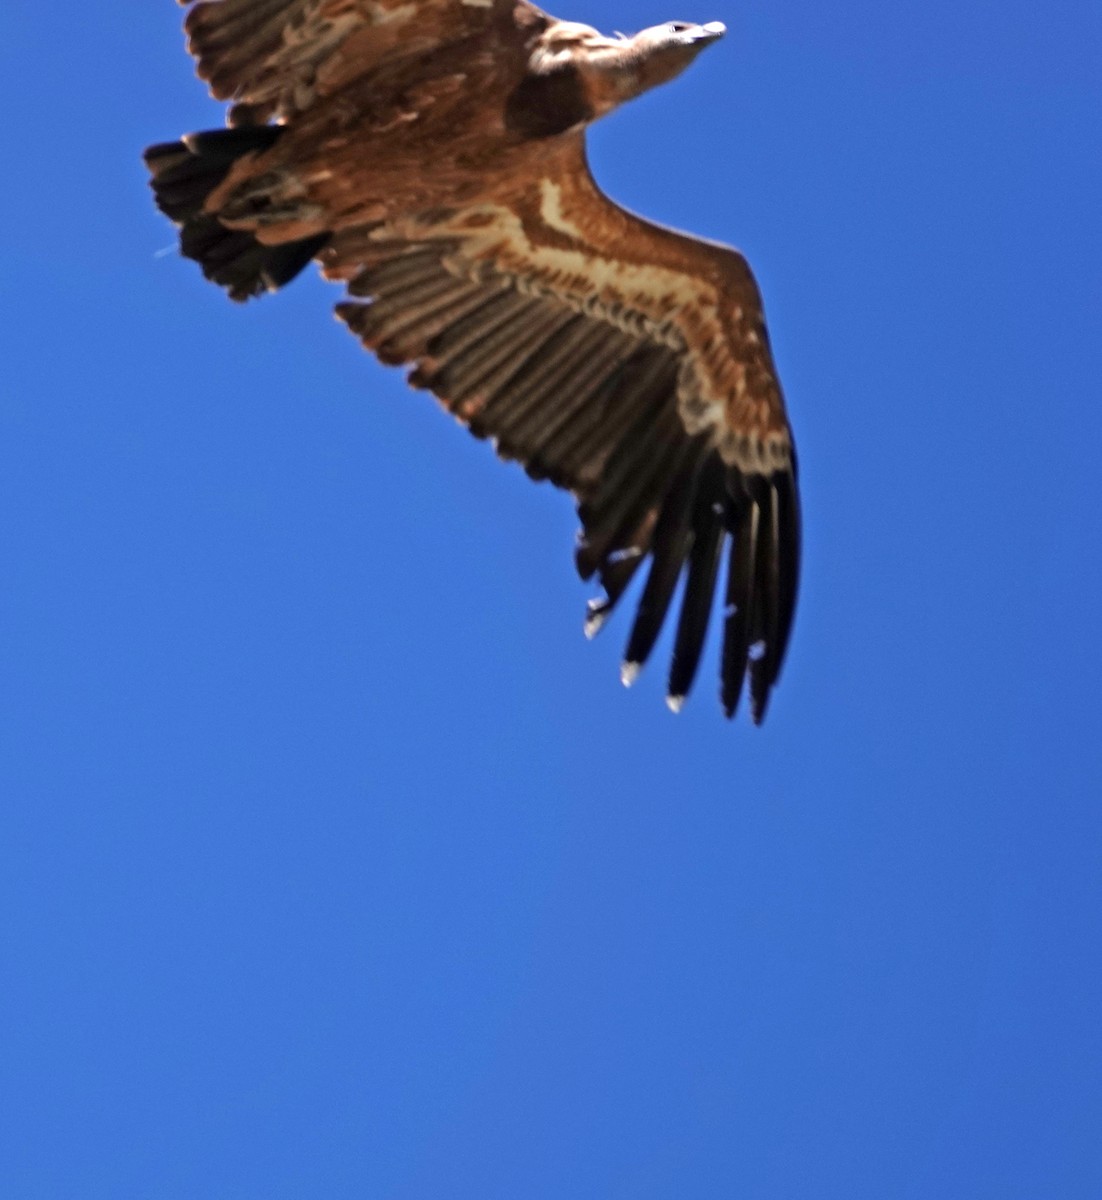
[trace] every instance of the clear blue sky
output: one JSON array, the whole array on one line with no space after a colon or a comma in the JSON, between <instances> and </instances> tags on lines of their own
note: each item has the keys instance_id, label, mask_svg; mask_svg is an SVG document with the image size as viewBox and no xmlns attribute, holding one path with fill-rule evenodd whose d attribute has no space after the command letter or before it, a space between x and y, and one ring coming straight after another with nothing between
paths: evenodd
<instances>
[{"instance_id":1,"label":"clear blue sky","mask_svg":"<svg viewBox=\"0 0 1102 1200\"><path fill-rule=\"evenodd\" d=\"M615 116L591 138L596 175L614 197L651 217L741 246L759 276L801 453L807 564L789 661L764 730L723 722L714 698L715 646L684 714L667 713L657 668L627 694L616 680L625 622L585 643L569 498L527 480L368 358L329 315L338 293L312 277L242 311L171 253L172 229L150 204L138 155L145 144L222 122L184 57L176 4L124 1L45 8L18 0L0 15L6 95L0 481L0 1194L13 1200L685 1200L1095 1200L1102 1195L1102 639L1102 393L1102 11L1095 0L808 4L589 0L560 14L623 30L671 18L724 19L732 32L682 79Z\"/></svg>"}]
</instances>

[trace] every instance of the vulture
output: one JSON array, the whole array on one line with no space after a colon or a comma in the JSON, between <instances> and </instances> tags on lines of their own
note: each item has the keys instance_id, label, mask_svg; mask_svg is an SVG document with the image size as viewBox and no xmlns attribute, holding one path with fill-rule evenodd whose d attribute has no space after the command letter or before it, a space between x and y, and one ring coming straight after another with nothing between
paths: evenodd
<instances>
[{"instance_id":1,"label":"vulture","mask_svg":"<svg viewBox=\"0 0 1102 1200\"><path fill-rule=\"evenodd\" d=\"M581 522L575 562L582 579L597 578L603 593L589 603L585 632L596 634L645 564L622 666L623 683L632 683L651 653L671 607L676 611L667 704L678 712L695 680L713 609L721 608L720 699L730 717L747 691L752 719L760 724L781 668L794 614L801 547L795 452L754 277L740 252L645 221L609 200L594 181L586 157L585 128L625 102L677 76L726 31L721 23L668 22L628 37L553 18L526 0L203 0L190 4L185 23L189 49L214 98L230 102L225 128L151 146L144 155L157 205L179 227L180 251L237 302L280 288L316 259L324 276L346 288L335 314L383 364L408 365L411 386L428 390L477 437L491 439L499 456L574 494Z\"/></svg>"}]
</instances>

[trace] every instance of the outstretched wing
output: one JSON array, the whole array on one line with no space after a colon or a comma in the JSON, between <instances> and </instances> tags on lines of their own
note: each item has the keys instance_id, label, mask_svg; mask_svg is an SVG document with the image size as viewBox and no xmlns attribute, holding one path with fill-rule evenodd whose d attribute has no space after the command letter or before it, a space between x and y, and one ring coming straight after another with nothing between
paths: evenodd
<instances>
[{"instance_id":1,"label":"outstretched wing","mask_svg":"<svg viewBox=\"0 0 1102 1200\"><path fill-rule=\"evenodd\" d=\"M477 31L518 8L538 13L523 0L204 0L191 6L185 22L189 49L197 61L197 74L209 83L214 98L238 102L240 119L254 122L288 116L308 108L317 97L329 93L395 53L427 52Z\"/></svg>"},{"instance_id":2,"label":"outstretched wing","mask_svg":"<svg viewBox=\"0 0 1102 1200\"><path fill-rule=\"evenodd\" d=\"M576 494L583 527L576 558L582 577L598 576L606 595L591 604L587 631L597 632L645 560L650 564L624 658L623 681L631 683L655 645L680 579L684 578L668 692L670 706L679 709L696 675L723 562L727 559L720 696L730 717L748 677L753 719L760 722L781 667L794 612L799 565L800 524L794 449L768 344L758 289L741 254L648 224L611 203L591 180L580 135L546 161L548 174L502 202L338 233L322 256L327 276L348 281L349 299L337 313L383 363L415 363L411 383L431 390L475 435L494 438L500 456L521 461L532 478L546 478Z\"/></svg>"}]
</instances>

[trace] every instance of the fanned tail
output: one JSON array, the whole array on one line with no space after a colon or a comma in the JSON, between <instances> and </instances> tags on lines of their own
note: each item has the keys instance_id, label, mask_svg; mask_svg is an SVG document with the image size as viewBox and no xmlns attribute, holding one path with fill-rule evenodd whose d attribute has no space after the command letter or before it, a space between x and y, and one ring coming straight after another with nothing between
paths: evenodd
<instances>
[{"instance_id":1,"label":"fanned tail","mask_svg":"<svg viewBox=\"0 0 1102 1200\"><path fill-rule=\"evenodd\" d=\"M225 288L236 302L277 289L292 281L328 242L329 233L277 245L265 245L249 232L229 228L203 206L241 156L270 148L284 131L277 125L255 125L191 134L176 142L158 144L146 149L143 158L152 176L150 181L158 208L180 226L180 253L199 263L205 277Z\"/></svg>"}]
</instances>

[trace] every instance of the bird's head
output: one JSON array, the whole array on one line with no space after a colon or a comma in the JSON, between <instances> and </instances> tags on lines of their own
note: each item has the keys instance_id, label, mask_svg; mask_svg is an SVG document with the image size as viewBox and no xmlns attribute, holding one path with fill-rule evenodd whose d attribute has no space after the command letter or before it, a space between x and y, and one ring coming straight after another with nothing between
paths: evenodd
<instances>
[{"instance_id":1,"label":"bird's head","mask_svg":"<svg viewBox=\"0 0 1102 1200\"><path fill-rule=\"evenodd\" d=\"M670 81L686 69L703 49L721 38L727 30L721 22L713 22L703 25L675 21L645 29L629 38L621 34L607 36L586 25L558 22L545 32L533 56L532 67L538 72L551 74L564 70L577 70L594 118L604 115L621 104L660 84Z\"/></svg>"}]
</instances>

